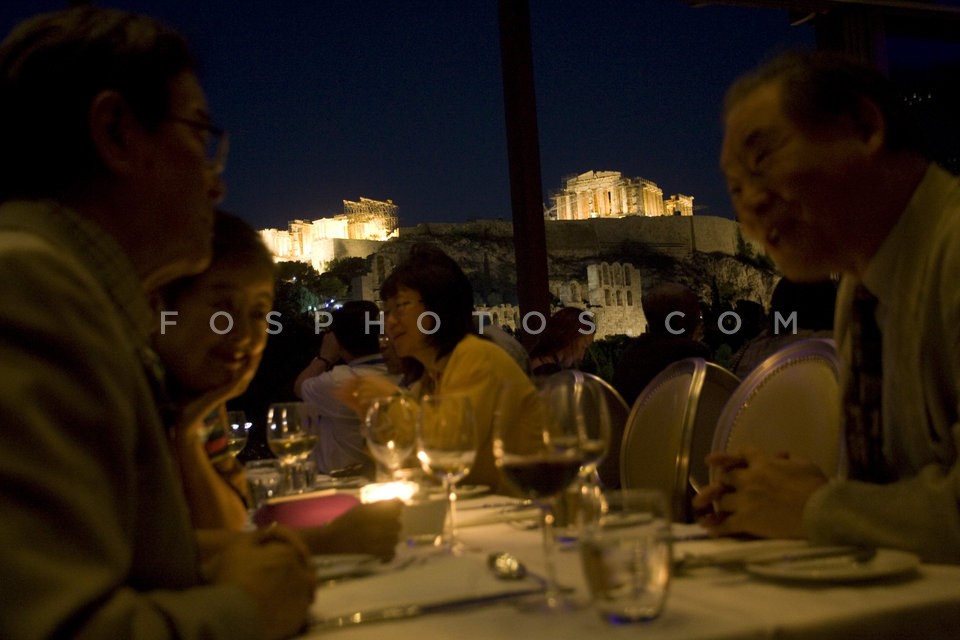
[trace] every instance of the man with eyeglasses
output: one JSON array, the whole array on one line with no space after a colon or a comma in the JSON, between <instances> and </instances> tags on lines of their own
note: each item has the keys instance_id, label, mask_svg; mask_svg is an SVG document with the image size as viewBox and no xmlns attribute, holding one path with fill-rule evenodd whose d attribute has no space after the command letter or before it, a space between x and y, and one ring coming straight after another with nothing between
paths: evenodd
<instances>
[{"instance_id":1,"label":"man with eyeglasses","mask_svg":"<svg viewBox=\"0 0 960 640\"><path fill-rule=\"evenodd\" d=\"M86 7L36 17L18 26L0 45L0 353L0 423L4 430L0 469L0 637L183 638L268 638L290 636L304 625L315 581L303 549L288 532L277 529L240 537L216 550L203 565L168 448L158 404L162 388L147 341L155 320L146 293L177 277L200 272L210 260L213 211L224 190L220 178L226 152L226 136L212 125L191 52L179 35L147 17Z\"/></svg>"},{"instance_id":2,"label":"man with eyeglasses","mask_svg":"<svg viewBox=\"0 0 960 640\"><path fill-rule=\"evenodd\" d=\"M709 455L715 481L697 494L693 508L710 512L701 520L713 534L806 538L816 544L854 544L905 549L930 562L960 562L960 296L956 284L960 266L960 179L928 160L894 84L879 71L834 53L783 54L735 83L727 94L721 164L743 233L760 241L786 277L808 283L841 273L834 333L841 362L847 478L829 478L812 462L788 455L772 455L753 447Z\"/></svg>"}]
</instances>

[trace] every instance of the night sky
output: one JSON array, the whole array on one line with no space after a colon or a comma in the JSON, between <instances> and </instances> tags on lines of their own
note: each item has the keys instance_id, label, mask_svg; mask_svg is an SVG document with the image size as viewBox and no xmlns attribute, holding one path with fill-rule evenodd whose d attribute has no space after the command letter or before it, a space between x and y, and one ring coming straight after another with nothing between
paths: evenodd
<instances>
[{"instance_id":1,"label":"night sky","mask_svg":"<svg viewBox=\"0 0 960 640\"><path fill-rule=\"evenodd\" d=\"M496 0L260 0L119 0L106 4L158 16L185 33L203 62L202 79L216 122L230 131L231 147L225 178L229 192L224 206L260 227L286 227L287 220L329 217L342 212L342 199L392 199L400 208L400 226L475 218L510 218L509 194ZM653 180L668 194L693 194L697 213L733 217L717 164L721 133L719 106L725 87L738 75L780 50L813 46L814 32L810 26L790 27L786 12L717 6L694 9L676 0L530 0L544 198L561 187L565 176L591 170L612 170ZM893 41L889 47L890 67L928 64L931 59L960 59L960 47ZM6 1L0 9L0 29L5 35L19 18L64 6L64 1Z\"/></svg>"}]
</instances>

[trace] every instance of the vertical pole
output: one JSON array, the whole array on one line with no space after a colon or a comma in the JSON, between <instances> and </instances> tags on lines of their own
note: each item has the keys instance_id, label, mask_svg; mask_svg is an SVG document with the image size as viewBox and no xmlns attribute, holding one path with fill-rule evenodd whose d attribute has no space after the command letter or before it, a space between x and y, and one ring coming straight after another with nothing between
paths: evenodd
<instances>
[{"instance_id":1,"label":"vertical pole","mask_svg":"<svg viewBox=\"0 0 960 640\"><path fill-rule=\"evenodd\" d=\"M499 16L501 55L506 129L517 278L517 289L521 318L536 310L549 318L550 304L547 269L547 260L539 148L528 0L499 0Z\"/></svg>"},{"instance_id":2,"label":"vertical pole","mask_svg":"<svg viewBox=\"0 0 960 640\"><path fill-rule=\"evenodd\" d=\"M818 49L844 52L867 64L886 70L887 64L884 18L882 12L851 7L845 9L839 8L817 18L814 23Z\"/></svg>"}]
</instances>

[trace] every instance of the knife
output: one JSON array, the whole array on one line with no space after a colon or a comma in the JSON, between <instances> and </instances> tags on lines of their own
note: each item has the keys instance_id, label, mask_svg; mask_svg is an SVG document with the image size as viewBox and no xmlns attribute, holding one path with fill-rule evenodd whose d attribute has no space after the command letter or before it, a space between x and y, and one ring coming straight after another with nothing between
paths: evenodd
<instances>
[{"instance_id":1,"label":"knife","mask_svg":"<svg viewBox=\"0 0 960 640\"><path fill-rule=\"evenodd\" d=\"M730 569L742 569L749 565L770 565L849 556L853 562L859 564L867 562L876 555L876 548L863 546L828 546L800 548L777 552L753 550L747 553L721 552L714 554L687 556L678 560L674 569L683 570L706 567L718 567Z\"/></svg>"},{"instance_id":2,"label":"knife","mask_svg":"<svg viewBox=\"0 0 960 640\"><path fill-rule=\"evenodd\" d=\"M543 592L543 587L537 586L532 588L450 599L428 604L409 604L363 610L344 615L325 618L315 621L310 625L312 629L335 629L368 623L392 621L420 616L432 613L438 613L494 604Z\"/></svg>"}]
</instances>

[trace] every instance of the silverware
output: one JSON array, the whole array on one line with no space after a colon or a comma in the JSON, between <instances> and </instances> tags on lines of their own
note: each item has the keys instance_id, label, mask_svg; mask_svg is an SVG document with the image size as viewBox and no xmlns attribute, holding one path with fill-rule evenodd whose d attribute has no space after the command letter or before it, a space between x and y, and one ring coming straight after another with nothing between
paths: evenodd
<instances>
[{"instance_id":1,"label":"silverware","mask_svg":"<svg viewBox=\"0 0 960 640\"><path fill-rule=\"evenodd\" d=\"M458 503L457 510L459 512L482 509L502 509L506 511L521 510L531 508L535 506L531 500L525 500L519 501L513 500L511 501L485 502L481 504L469 504L461 506Z\"/></svg>"},{"instance_id":2,"label":"silverware","mask_svg":"<svg viewBox=\"0 0 960 640\"><path fill-rule=\"evenodd\" d=\"M428 604L410 604L356 611L345 615L322 619L311 624L312 629L335 629L369 623L392 621L420 616L432 613L438 613L494 604L524 597L542 592L544 588L539 587L501 592L478 596L472 596L450 599Z\"/></svg>"},{"instance_id":3,"label":"silverware","mask_svg":"<svg viewBox=\"0 0 960 640\"><path fill-rule=\"evenodd\" d=\"M674 567L678 571L707 567L716 567L728 569L741 570L749 565L764 566L830 558L845 557L849 556L851 561L856 564L866 563L876 556L876 548L861 546L829 546L801 548L778 552L753 550L746 552L720 552L712 554L686 556L678 560Z\"/></svg>"}]
</instances>

